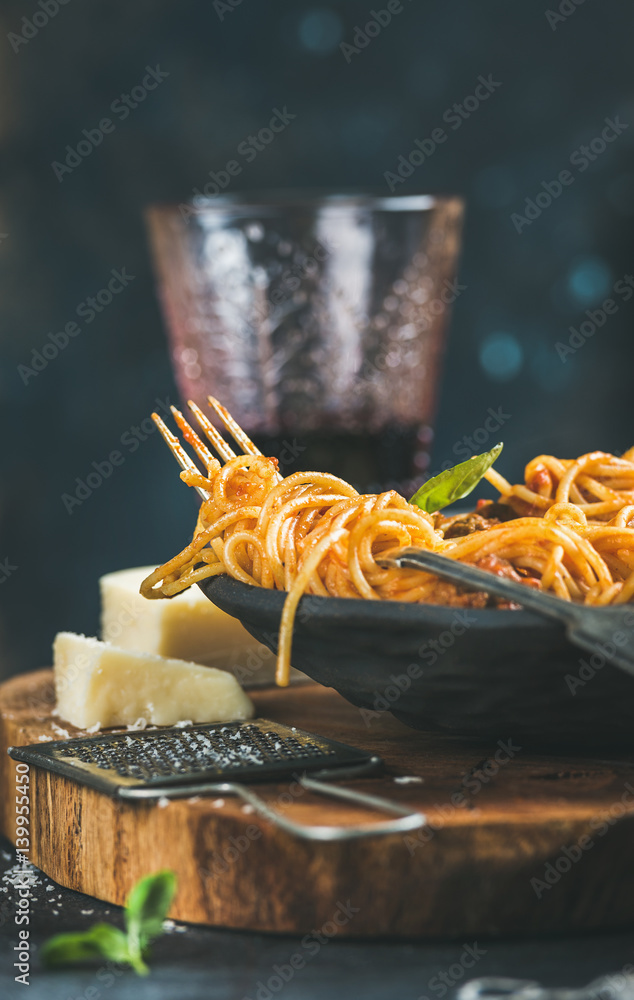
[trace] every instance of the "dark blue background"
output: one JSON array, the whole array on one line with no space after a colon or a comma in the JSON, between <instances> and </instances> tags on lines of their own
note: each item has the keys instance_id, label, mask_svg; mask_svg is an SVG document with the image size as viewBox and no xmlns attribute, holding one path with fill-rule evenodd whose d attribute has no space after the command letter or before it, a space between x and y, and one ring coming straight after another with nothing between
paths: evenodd
<instances>
[{"instance_id":1,"label":"dark blue background","mask_svg":"<svg viewBox=\"0 0 634 1000\"><path fill-rule=\"evenodd\" d=\"M51 638L59 628L94 632L98 624L97 576L123 566L163 561L187 538L195 508L156 434L144 441L94 494L69 515L61 498L149 414L157 397L176 400L141 218L144 205L157 200L182 200L225 165L244 136L267 125L273 108L287 106L297 119L232 182L231 191L291 186L342 189L369 187L388 192L384 173L443 122L443 112L473 92L479 74L502 84L398 190L403 193L446 191L464 193L469 203L460 276L467 287L454 308L432 466L451 459L460 440L482 425L489 406L510 413L502 434L507 446L498 468L516 478L529 457L544 450L567 456L596 448L619 451L634 444L631 389L633 300L620 308L575 355L562 362L555 348L634 266L634 80L632 57L634 9L628 0L567 2L570 15L551 26L544 1L405 0L402 13L348 63L338 46L368 21L371 2L307 3L300 0L245 0L221 18L211 1L71 0L16 52L7 36L40 9L34 0L5 0L0 17L0 230L2 353L0 389L4 434L0 492L1 558L16 568L1 585L0 670L5 674L49 662ZM76 306L107 283L112 268L126 267L136 278L47 368L24 383L17 368L76 315ZM617 117L629 127L558 197L519 235L510 217L569 164L574 149L600 135L606 117ZM71 173L58 180L51 165L100 122L118 96L134 87L157 62L170 75Z\"/></svg>"}]
</instances>

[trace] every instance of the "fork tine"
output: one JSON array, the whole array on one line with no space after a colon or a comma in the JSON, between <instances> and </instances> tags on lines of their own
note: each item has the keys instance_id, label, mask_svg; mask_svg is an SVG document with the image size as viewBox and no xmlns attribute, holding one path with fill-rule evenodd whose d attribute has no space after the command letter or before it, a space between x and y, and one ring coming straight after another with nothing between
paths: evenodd
<instances>
[{"instance_id":1,"label":"fork tine","mask_svg":"<svg viewBox=\"0 0 634 1000\"><path fill-rule=\"evenodd\" d=\"M236 458L236 454L230 446L195 402L189 400L188 405L196 418L201 428L218 453L225 462L232 458Z\"/></svg>"},{"instance_id":2,"label":"fork tine","mask_svg":"<svg viewBox=\"0 0 634 1000\"><path fill-rule=\"evenodd\" d=\"M200 471L184 450L175 435L171 432L162 419L155 411L151 416L172 453L183 470L200 475ZM203 500L208 500L210 495L206 490L201 487L195 486L196 490Z\"/></svg>"},{"instance_id":3,"label":"fork tine","mask_svg":"<svg viewBox=\"0 0 634 1000\"><path fill-rule=\"evenodd\" d=\"M262 455L262 453L246 434L229 413L227 409L214 397L209 395L207 398L210 405L217 414L225 427L241 447L245 454Z\"/></svg>"},{"instance_id":4,"label":"fork tine","mask_svg":"<svg viewBox=\"0 0 634 1000\"><path fill-rule=\"evenodd\" d=\"M170 408L176 422L183 434L184 439L192 446L197 456L207 470L208 468L216 462L212 454L187 421L181 411L171 404Z\"/></svg>"}]
</instances>

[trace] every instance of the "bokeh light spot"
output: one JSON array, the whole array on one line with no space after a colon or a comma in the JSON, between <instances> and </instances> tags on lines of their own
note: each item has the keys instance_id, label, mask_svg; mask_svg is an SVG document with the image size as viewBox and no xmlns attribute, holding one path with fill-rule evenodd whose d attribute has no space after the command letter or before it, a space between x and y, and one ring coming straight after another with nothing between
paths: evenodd
<instances>
[{"instance_id":1,"label":"bokeh light spot","mask_svg":"<svg viewBox=\"0 0 634 1000\"><path fill-rule=\"evenodd\" d=\"M317 55L326 55L332 52L342 40L343 28L341 20L337 13L328 8L313 8L305 13L301 19L298 28L299 39L304 48Z\"/></svg>"},{"instance_id":2,"label":"bokeh light spot","mask_svg":"<svg viewBox=\"0 0 634 1000\"><path fill-rule=\"evenodd\" d=\"M567 286L570 297L580 305L586 305L594 302L607 294L610 288L611 280L611 272L605 261L598 257L585 257L576 261L571 267L567 277Z\"/></svg>"},{"instance_id":3,"label":"bokeh light spot","mask_svg":"<svg viewBox=\"0 0 634 1000\"><path fill-rule=\"evenodd\" d=\"M524 354L522 347L517 338L511 334L503 332L497 332L489 335L481 345L479 355L480 364L488 376L497 381L509 381L518 374L523 364Z\"/></svg>"}]
</instances>

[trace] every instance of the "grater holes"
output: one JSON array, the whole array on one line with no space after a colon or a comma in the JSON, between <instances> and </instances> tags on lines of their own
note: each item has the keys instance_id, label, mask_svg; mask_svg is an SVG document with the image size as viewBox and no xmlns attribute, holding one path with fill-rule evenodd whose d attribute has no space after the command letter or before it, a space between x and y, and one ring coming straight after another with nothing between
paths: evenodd
<instances>
[{"instance_id":1,"label":"grater holes","mask_svg":"<svg viewBox=\"0 0 634 1000\"><path fill-rule=\"evenodd\" d=\"M115 782L119 778L148 783L168 778L194 779L203 773L221 776L223 772L273 768L273 774L296 764L302 767L337 757L338 751L319 739L283 726L271 728L271 724L242 723L217 726L200 725L180 730L156 730L106 735L69 746L55 747L54 756L72 766L73 762L99 769L107 781Z\"/></svg>"}]
</instances>

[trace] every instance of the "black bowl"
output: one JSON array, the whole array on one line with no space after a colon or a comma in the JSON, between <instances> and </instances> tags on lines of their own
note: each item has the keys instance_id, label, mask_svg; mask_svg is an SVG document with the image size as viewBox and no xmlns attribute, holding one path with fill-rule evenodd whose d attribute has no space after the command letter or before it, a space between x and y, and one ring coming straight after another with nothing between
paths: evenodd
<instances>
[{"instance_id":1,"label":"black bowl","mask_svg":"<svg viewBox=\"0 0 634 1000\"><path fill-rule=\"evenodd\" d=\"M581 748L609 745L634 746L634 678L606 662L600 654L587 654L567 641L562 627L523 610L463 609L428 605L305 596L300 601L294 630L292 664L323 685L333 687L360 710L370 730L379 713L387 710L410 727L490 740L504 738L526 743L557 746L576 744ZM285 596L283 592L249 586L224 575L203 580L200 588L214 604L239 619L250 633L274 652Z\"/></svg>"}]
</instances>

